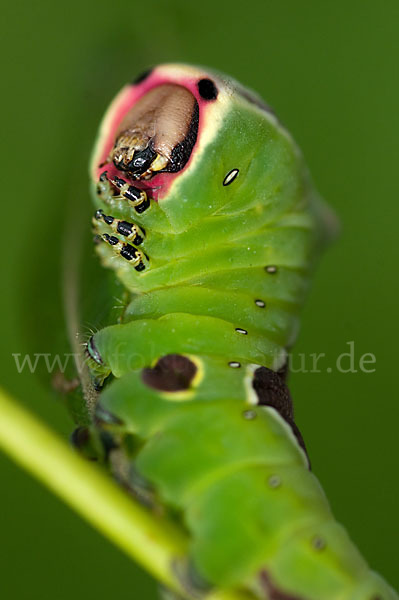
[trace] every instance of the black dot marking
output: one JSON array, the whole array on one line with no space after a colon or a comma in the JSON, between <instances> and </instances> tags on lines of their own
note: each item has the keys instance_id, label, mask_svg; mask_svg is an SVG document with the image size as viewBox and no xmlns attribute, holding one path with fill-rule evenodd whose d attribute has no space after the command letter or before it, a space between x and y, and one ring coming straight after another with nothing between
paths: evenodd
<instances>
[{"instance_id":1,"label":"black dot marking","mask_svg":"<svg viewBox=\"0 0 399 600\"><path fill-rule=\"evenodd\" d=\"M103 218L105 223L109 225L111 225L113 223L114 219L112 216L104 215Z\"/></svg>"},{"instance_id":2,"label":"black dot marking","mask_svg":"<svg viewBox=\"0 0 399 600\"><path fill-rule=\"evenodd\" d=\"M93 336L88 340L87 347L87 351L90 357L98 364L102 365L103 361L99 352L94 342Z\"/></svg>"},{"instance_id":3,"label":"black dot marking","mask_svg":"<svg viewBox=\"0 0 399 600\"><path fill-rule=\"evenodd\" d=\"M318 536L314 536L312 540L312 545L315 550L319 551L323 550L326 546L326 543L324 539Z\"/></svg>"},{"instance_id":4,"label":"black dot marking","mask_svg":"<svg viewBox=\"0 0 399 600\"><path fill-rule=\"evenodd\" d=\"M143 82L146 79L150 76L153 70L151 67L150 69L148 69L143 72L132 81L132 85L136 85Z\"/></svg>"},{"instance_id":5,"label":"black dot marking","mask_svg":"<svg viewBox=\"0 0 399 600\"><path fill-rule=\"evenodd\" d=\"M218 94L218 90L213 81L205 78L198 81L197 87L200 95L203 99L208 100L215 100Z\"/></svg>"},{"instance_id":6,"label":"black dot marking","mask_svg":"<svg viewBox=\"0 0 399 600\"><path fill-rule=\"evenodd\" d=\"M246 335L248 334L247 330L240 328L235 328L235 331L241 334Z\"/></svg>"},{"instance_id":7,"label":"black dot marking","mask_svg":"<svg viewBox=\"0 0 399 600\"><path fill-rule=\"evenodd\" d=\"M277 271L277 267L274 265L269 265L265 267L266 272L270 274L275 274Z\"/></svg>"},{"instance_id":8,"label":"black dot marking","mask_svg":"<svg viewBox=\"0 0 399 600\"><path fill-rule=\"evenodd\" d=\"M233 169L227 173L223 181L223 186L227 186L229 185L235 180L239 173L239 169L235 168L236 169Z\"/></svg>"},{"instance_id":9,"label":"black dot marking","mask_svg":"<svg viewBox=\"0 0 399 600\"><path fill-rule=\"evenodd\" d=\"M120 250L120 255L127 260L130 261L136 258L137 256L137 252L134 247L129 244L127 244Z\"/></svg>"},{"instance_id":10,"label":"black dot marking","mask_svg":"<svg viewBox=\"0 0 399 600\"><path fill-rule=\"evenodd\" d=\"M227 364L232 368L239 368L241 367L241 363L237 361L231 361Z\"/></svg>"},{"instance_id":11,"label":"black dot marking","mask_svg":"<svg viewBox=\"0 0 399 600\"><path fill-rule=\"evenodd\" d=\"M256 306L260 307L261 308L265 308L266 305L264 301L259 299L256 299L255 302Z\"/></svg>"},{"instance_id":12,"label":"black dot marking","mask_svg":"<svg viewBox=\"0 0 399 600\"><path fill-rule=\"evenodd\" d=\"M281 483L281 478L277 475L271 475L268 480L268 485L272 488L274 489L280 487Z\"/></svg>"},{"instance_id":13,"label":"black dot marking","mask_svg":"<svg viewBox=\"0 0 399 600\"><path fill-rule=\"evenodd\" d=\"M196 365L187 357L177 354L172 354L161 357L153 368L144 368L142 372L142 380L148 386L158 390L171 392L180 391L188 389L197 371Z\"/></svg>"},{"instance_id":14,"label":"black dot marking","mask_svg":"<svg viewBox=\"0 0 399 600\"><path fill-rule=\"evenodd\" d=\"M126 221L119 221L117 225L117 232L122 235L126 237L132 234L133 229L133 225L130 223Z\"/></svg>"},{"instance_id":15,"label":"black dot marking","mask_svg":"<svg viewBox=\"0 0 399 600\"><path fill-rule=\"evenodd\" d=\"M245 420L253 420L257 417L257 413L255 411L251 410L245 410L242 414Z\"/></svg>"}]
</instances>

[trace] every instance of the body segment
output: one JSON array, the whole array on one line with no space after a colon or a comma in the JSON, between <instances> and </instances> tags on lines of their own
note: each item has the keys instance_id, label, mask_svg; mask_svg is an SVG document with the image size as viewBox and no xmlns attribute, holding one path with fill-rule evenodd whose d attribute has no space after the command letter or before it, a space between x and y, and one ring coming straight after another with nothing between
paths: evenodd
<instances>
[{"instance_id":1,"label":"body segment","mask_svg":"<svg viewBox=\"0 0 399 600\"><path fill-rule=\"evenodd\" d=\"M110 432L119 458L119 477L149 504L149 510L168 510L190 533L191 547L188 570L197 584L246 587L258 598L274 600L394 600L398 596L370 570L342 527L335 521L321 487L310 470L304 443L294 421L291 400L284 379L287 352L295 340L299 316L314 261L327 236L330 216L312 186L300 152L266 105L256 96L224 76L181 65L159 66L137 84L126 86L113 103L102 124L91 167L96 211L93 223L98 242L96 248L104 266L112 268L130 295L120 322L97 332L88 342L90 366L97 385L104 385L95 416L98 428Z\"/></svg>"}]
</instances>

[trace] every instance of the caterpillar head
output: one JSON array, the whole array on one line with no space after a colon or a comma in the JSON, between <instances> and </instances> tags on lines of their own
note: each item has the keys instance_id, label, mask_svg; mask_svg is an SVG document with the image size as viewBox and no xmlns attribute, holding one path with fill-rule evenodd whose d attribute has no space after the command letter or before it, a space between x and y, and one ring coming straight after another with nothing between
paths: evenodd
<instances>
[{"instance_id":1,"label":"caterpillar head","mask_svg":"<svg viewBox=\"0 0 399 600\"><path fill-rule=\"evenodd\" d=\"M162 65L147 72L131 84L124 87L112 103L104 118L93 156L91 170L93 178L97 179L103 168L120 170L132 181L151 181L151 186L159 189L158 198L163 198L174 178L159 176L165 173L180 173L188 164L193 153L199 153L209 142L216 133L232 98L240 91L241 96L265 110L269 110L261 100L224 76L183 65Z\"/></svg>"},{"instance_id":2,"label":"caterpillar head","mask_svg":"<svg viewBox=\"0 0 399 600\"><path fill-rule=\"evenodd\" d=\"M175 232L183 231L196 220L232 207L234 212L238 206L269 205L271 210L283 212L289 205L313 202L312 188L300 154L291 137L278 121L269 107L254 93L222 74L187 65L171 64L156 67L131 84L125 86L113 101L103 120L91 162L91 177L96 183L105 170L109 177L119 177L136 188L143 191L165 211Z\"/></svg>"}]
</instances>

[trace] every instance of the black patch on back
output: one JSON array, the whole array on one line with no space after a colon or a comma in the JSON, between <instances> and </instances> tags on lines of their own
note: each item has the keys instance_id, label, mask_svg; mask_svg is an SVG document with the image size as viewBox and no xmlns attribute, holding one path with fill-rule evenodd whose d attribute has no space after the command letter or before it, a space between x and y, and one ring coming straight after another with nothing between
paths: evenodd
<instances>
[{"instance_id":1,"label":"black patch on back","mask_svg":"<svg viewBox=\"0 0 399 600\"><path fill-rule=\"evenodd\" d=\"M252 385L257 395L259 405L266 405L275 408L286 421L293 419L293 406L291 397L288 389L280 375L276 372L265 367L260 367L255 370Z\"/></svg>"},{"instance_id":2,"label":"black patch on back","mask_svg":"<svg viewBox=\"0 0 399 600\"><path fill-rule=\"evenodd\" d=\"M131 85L136 85L142 82L149 77L153 70L152 68L149 69L143 72L131 82L133 84Z\"/></svg>"},{"instance_id":3,"label":"black patch on back","mask_svg":"<svg viewBox=\"0 0 399 600\"><path fill-rule=\"evenodd\" d=\"M197 85L200 96L204 99L208 101L217 99L218 94L218 90L216 86L212 80L205 78L198 81Z\"/></svg>"},{"instance_id":4,"label":"black patch on back","mask_svg":"<svg viewBox=\"0 0 399 600\"><path fill-rule=\"evenodd\" d=\"M258 398L258 404L273 407L290 426L299 444L307 456L310 469L310 462L303 438L297 426L294 421L293 406L292 399L288 388L284 382L282 375L266 367L260 367L255 370L252 385Z\"/></svg>"},{"instance_id":5,"label":"black patch on back","mask_svg":"<svg viewBox=\"0 0 399 600\"><path fill-rule=\"evenodd\" d=\"M143 369L142 374L142 380L148 386L158 390L171 392L185 390L189 388L192 380L196 373L197 369L196 365L187 357L177 354L171 354L160 358L153 368L148 367Z\"/></svg>"}]
</instances>

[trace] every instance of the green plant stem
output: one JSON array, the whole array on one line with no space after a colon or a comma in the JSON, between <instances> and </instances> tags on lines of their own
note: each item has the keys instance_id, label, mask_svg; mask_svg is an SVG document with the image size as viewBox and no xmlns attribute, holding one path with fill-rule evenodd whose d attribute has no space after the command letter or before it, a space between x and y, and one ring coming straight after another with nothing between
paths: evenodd
<instances>
[{"instance_id":1,"label":"green plant stem","mask_svg":"<svg viewBox=\"0 0 399 600\"><path fill-rule=\"evenodd\" d=\"M190 593L183 589L172 568L174 562L187 556L188 540L182 531L164 518L158 517L148 511L129 496L95 464L86 461L75 452L56 434L7 394L0 389L0 447L18 463L36 477L131 557L139 563L161 582L187 599L192 599ZM208 595L206 600L244 600L248 595L230 590L219 590Z\"/></svg>"}]
</instances>

